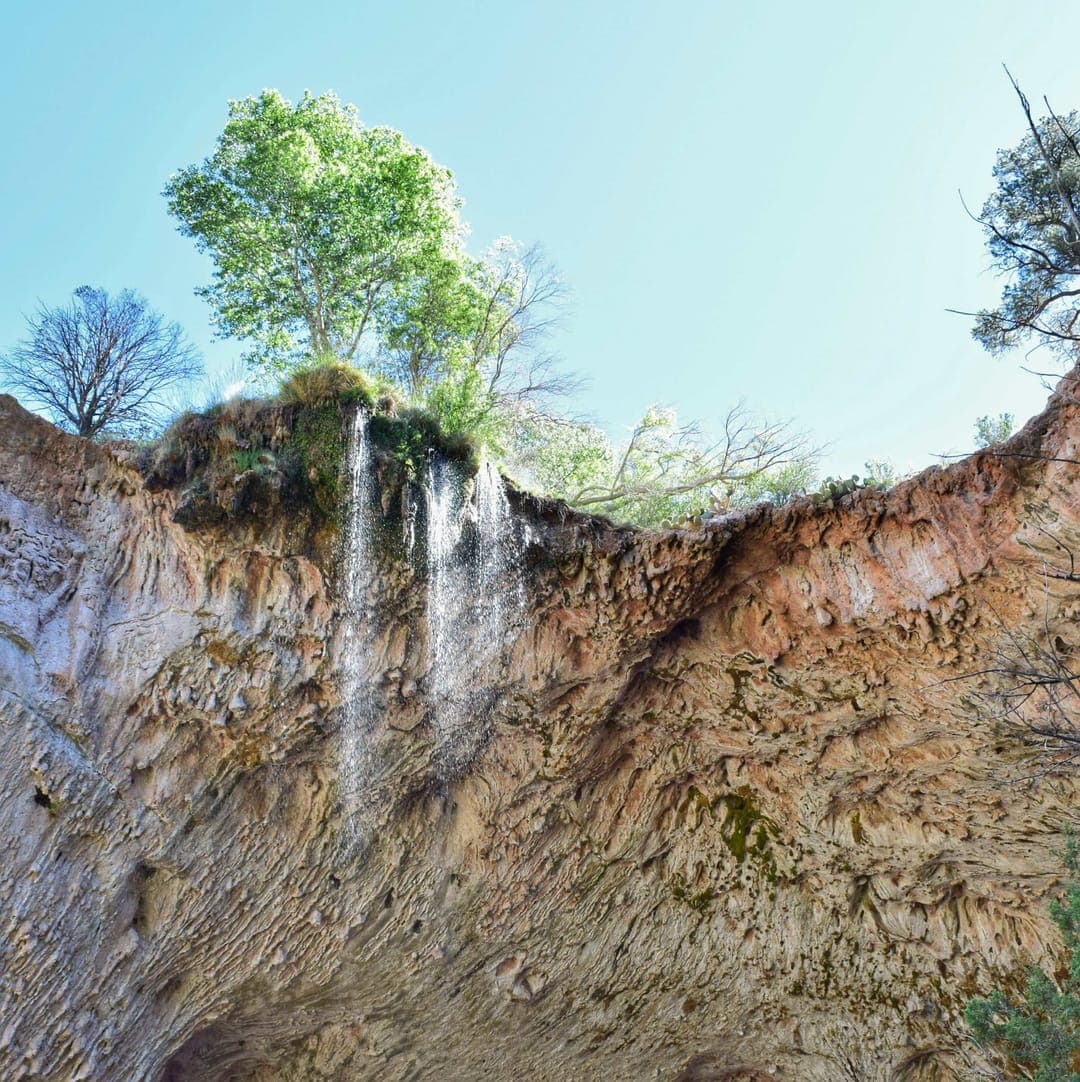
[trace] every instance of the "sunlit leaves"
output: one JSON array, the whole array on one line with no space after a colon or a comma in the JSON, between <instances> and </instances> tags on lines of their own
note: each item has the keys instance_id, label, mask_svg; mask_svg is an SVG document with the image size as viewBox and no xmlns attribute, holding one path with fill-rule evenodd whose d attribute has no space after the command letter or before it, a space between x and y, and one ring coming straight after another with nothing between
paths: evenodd
<instances>
[{"instance_id":1,"label":"sunlit leaves","mask_svg":"<svg viewBox=\"0 0 1080 1082\"><path fill-rule=\"evenodd\" d=\"M720 433L711 435L698 426L681 424L673 410L650 406L622 442L616 443L593 424L558 420L535 412L519 416L510 433L511 459L523 479L579 508L643 526L655 526L762 500L781 503L808 487L815 474L816 453L801 436L783 425L754 418L739 406L728 413Z\"/></svg>"},{"instance_id":2,"label":"sunlit leaves","mask_svg":"<svg viewBox=\"0 0 1080 1082\"><path fill-rule=\"evenodd\" d=\"M462 229L451 174L393 129L363 127L353 107L342 105L334 95L306 96L294 106L274 90L230 103L229 118L212 156L175 174L164 191L181 227L214 262L214 282L200 291L211 302L219 332L250 341L253 361L277 369L307 353L332 352L347 360L356 356L366 336L392 328L400 294L429 276L443 261L458 254Z\"/></svg>"}]
</instances>

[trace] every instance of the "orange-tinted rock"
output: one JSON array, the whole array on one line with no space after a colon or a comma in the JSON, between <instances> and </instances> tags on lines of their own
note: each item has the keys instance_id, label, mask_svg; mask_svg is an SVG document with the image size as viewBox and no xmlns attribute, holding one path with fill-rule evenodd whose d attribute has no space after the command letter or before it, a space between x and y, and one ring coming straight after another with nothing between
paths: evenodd
<instances>
[{"instance_id":1,"label":"orange-tinted rock","mask_svg":"<svg viewBox=\"0 0 1080 1082\"><path fill-rule=\"evenodd\" d=\"M403 563L384 569L375 681L386 705L364 831L350 831L337 797L342 633L333 566L279 526L177 523L178 493L147 490L125 453L66 436L0 397L0 1076L63 1079L625 1078L966 1079L985 1069L966 1036L960 1009L973 993L1020 982L1030 961L1052 962L1057 943L1046 907L1060 872L1061 832L1077 799L1076 775L1028 760L979 694L994 689L997 654L1018 637L1080 647L1078 584L1042 573L1080 549L1080 408L1063 392L1006 449L928 471L886 493L862 489L826 509L808 500L728 515L696 530L640 535L521 498L519 512L533 518L527 626L509 648L487 741L458 778L433 773L420 582Z\"/></svg>"}]
</instances>

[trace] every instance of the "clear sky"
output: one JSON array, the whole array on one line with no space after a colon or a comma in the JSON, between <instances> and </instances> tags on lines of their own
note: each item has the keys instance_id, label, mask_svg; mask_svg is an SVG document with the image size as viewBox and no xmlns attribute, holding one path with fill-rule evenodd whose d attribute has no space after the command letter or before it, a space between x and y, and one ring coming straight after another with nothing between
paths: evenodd
<instances>
[{"instance_id":1,"label":"clear sky","mask_svg":"<svg viewBox=\"0 0 1080 1082\"><path fill-rule=\"evenodd\" d=\"M330 89L357 105L365 122L396 126L456 173L476 251L501 234L543 243L574 291L573 309L556 343L568 366L591 377L581 404L616 435L652 400L708 423L739 399L779 417L793 417L830 448L826 471L849 474L873 456L920 467L936 452L969 448L975 416L1009 409L1025 420L1045 397L1020 355L995 362L970 340L968 322L944 309L979 307L997 297L980 231L959 207L958 188L976 208L989 191L995 150L1023 136L1023 118L999 65L1006 61L1035 101L1045 92L1059 112L1080 106L1080 4L1031 0L743 3L618 0L328 2L46 3L7 0L0 8L5 116L0 169L0 349L17 340L36 301L60 302L79 284L135 288L187 329L215 370L230 368L241 347L211 342L207 307L191 291L209 279L209 265L176 230L159 192L172 171L207 155L224 123L226 101L274 86L289 98Z\"/></svg>"}]
</instances>

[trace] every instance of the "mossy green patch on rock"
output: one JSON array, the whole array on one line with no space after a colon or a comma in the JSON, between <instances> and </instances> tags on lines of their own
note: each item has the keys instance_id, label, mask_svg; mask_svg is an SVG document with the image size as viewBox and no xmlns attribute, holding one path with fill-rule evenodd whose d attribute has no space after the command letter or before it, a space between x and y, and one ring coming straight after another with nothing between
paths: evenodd
<instances>
[{"instance_id":1,"label":"mossy green patch on rock","mask_svg":"<svg viewBox=\"0 0 1080 1082\"><path fill-rule=\"evenodd\" d=\"M695 892L688 883L684 876L679 873L671 875L670 886L672 896L675 901L686 905L696 912L703 913L708 910L716 896L716 892L711 886Z\"/></svg>"},{"instance_id":2,"label":"mossy green patch on rock","mask_svg":"<svg viewBox=\"0 0 1080 1082\"><path fill-rule=\"evenodd\" d=\"M301 482L306 481L309 493L317 510L327 518L336 519L339 505L339 483L345 451L344 418L342 407L337 402L329 402L322 405L301 409L296 416L291 437L284 451L284 457L293 459Z\"/></svg>"},{"instance_id":3,"label":"mossy green patch on rock","mask_svg":"<svg viewBox=\"0 0 1080 1082\"><path fill-rule=\"evenodd\" d=\"M462 437L446 438L436 418L422 410L410 409L396 414L375 413L370 420L369 433L373 445L385 454L403 473L406 480L416 480L423 469L436 453L463 462L468 473L475 473L479 467L479 449L468 439Z\"/></svg>"},{"instance_id":4,"label":"mossy green patch on rock","mask_svg":"<svg viewBox=\"0 0 1080 1082\"><path fill-rule=\"evenodd\" d=\"M721 827L721 836L724 843L739 864L743 863L748 855L763 861L768 859L771 842L779 837L779 828L763 814L754 801L750 790L745 787L719 798L725 809Z\"/></svg>"}]
</instances>

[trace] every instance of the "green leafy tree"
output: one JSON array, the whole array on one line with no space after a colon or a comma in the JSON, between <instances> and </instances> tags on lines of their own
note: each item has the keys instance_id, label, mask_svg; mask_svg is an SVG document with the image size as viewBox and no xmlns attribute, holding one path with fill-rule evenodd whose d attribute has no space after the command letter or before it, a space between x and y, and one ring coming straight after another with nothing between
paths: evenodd
<instances>
[{"instance_id":1,"label":"green leafy tree","mask_svg":"<svg viewBox=\"0 0 1080 1082\"><path fill-rule=\"evenodd\" d=\"M442 379L460 375L462 365L472 365L480 378L470 382L491 406L527 401L537 404L565 397L579 386L578 381L559 370L554 356L544 350L548 334L561 315L566 290L557 272L536 246L526 248L503 236L478 261L459 253L433 264L427 272L394 291L394 316L376 362L382 371L415 397L422 400Z\"/></svg>"},{"instance_id":2,"label":"green leafy tree","mask_svg":"<svg viewBox=\"0 0 1080 1082\"><path fill-rule=\"evenodd\" d=\"M610 475L616 451L607 434L595 424L567 419L533 410L525 409L520 411L509 426L507 465L511 472L530 489L558 499L571 500L578 493L597 483L597 479Z\"/></svg>"},{"instance_id":3,"label":"green leafy tree","mask_svg":"<svg viewBox=\"0 0 1080 1082\"><path fill-rule=\"evenodd\" d=\"M1014 425L1014 415L1004 411L996 416L984 415L976 419L975 426L975 438L977 447L983 449L1007 440L1012 433Z\"/></svg>"},{"instance_id":4,"label":"green leafy tree","mask_svg":"<svg viewBox=\"0 0 1080 1082\"><path fill-rule=\"evenodd\" d=\"M1007 278L998 306L975 313L973 336L993 354L1033 340L1072 359L1080 338L1080 143L1080 117L1075 111L1059 117L1044 98L1048 115L1036 123L1027 98L1013 79L1030 131L1015 147L999 150L993 173L997 186L976 218L984 227L994 268Z\"/></svg>"},{"instance_id":5,"label":"green leafy tree","mask_svg":"<svg viewBox=\"0 0 1080 1082\"><path fill-rule=\"evenodd\" d=\"M1058 981L1036 966L1030 971L1025 1002L1014 1002L998 990L988 997L970 1000L965 1009L965 1018L978 1043L996 1047L1005 1054L1016 1076L1030 1078L1037 1082L1080 1082L1080 917L1080 853L1075 837L1070 837L1066 845L1065 861L1069 876L1064 899L1051 903L1051 915L1061 931L1067 953L1067 970Z\"/></svg>"},{"instance_id":6,"label":"green leafy tree","mask_svg":"<svg viewBox=\"0 0 1080 1082\"><path fill-rule=\"evenodd\" d=\"M462 364L471 361L468 345L480 316L483 300L464 257L443 257L433 262L426 272L400 284L392 291L385 333L374 362L375 366L414 399L422 400L445 378L455 378L460 382ZM483 380L479 375L468 383L477 388Z\"/></svg>"},{"instance_id":7,"label":"green leafy tree","mask_svg":"<svg viewBox=\"0 0 1080 1082\"><path fill-rule=\"evenodd\" d=\"M251 342L250 361L263 370L285 371L308 359L330 357L376 369L437 418L445 436L462 436L507 455L540 489L588 509L648 525L736 502L767 474L775 478L775 494L803 482L780 472L807 455L803 442L778 425L753 423L741 408L730 412L720 439L706 439L695 426L681 425L672 412L650 408L622 446L615 447L599 429L557 417L550 402L574 389L578 382L560 372L546 345L566 295L560 277L541 251L501 237L479 260L465 254L458 202L450 174L392 129L367 127L331 94L305 96L295 107L274 90L231 103L228 120L211 157L174 175L164 192L181 227L214 262L214 282L201 291L212 304L218 330Z\"/></svg>"},{"instance_id":8,"label":"green leafy tree","mask_svg":"<svg viewBox=\"0 0 1080 1082\"><path fill-rule=\"evenodd\" d=\"M563 291L558 275L536 248L526 249L503 237L479 261L465 254L459 206L450 173L392 129L363 127L353 106L343 106L333 94L307 95L295 106L271 90L230 104L228 120L212 156L172 177L165 193L181 227L215 263L214 282L200 291L212 304L218 331L250 341L248 359L261 369L281 372L313 358L328 357L377 369L415 402L434 411L446 430L494 441L505 422L504 404L568 393L577 383L560 373L541 346L557 314Z\"/></svg>"},{"instance_id":9,"label":"green leafy tree","mask_svg":"<svg viewBox=\"0 0 1080 1082\"><path fill-rule=\"evenodd\" d=\"M506 412L502 409L496 395L487 388L481 370L459 355L451 355L443 366L439 380L431 386L421 400L425 409L438 420L443 435L450 438L465 437L475 446L484 448L497 458L501 458L505 450L504 442L509 418Z\"/></svg>"},{"instance_id":10,"label":"green leafy tree","mask_svg":"<svg viewBox=\"0 0 1080 1082\"><path fill-rule=\"evenodd\" d=\"M296 106L271 89L230 104L227 122L212 156L173 175L164 192L181 229L215 262L214 282L200 291L211 303L219 332L252 342L251 361L276 370L306 355L333 354L346 361L356 358L367 333L401 334L402 295L414 296L443 287L445 265L457 257L462 231L451 174L392 128L362 126L353 106L343 106L333 94L306 95Z\"/></svg>"}]
</instances>

